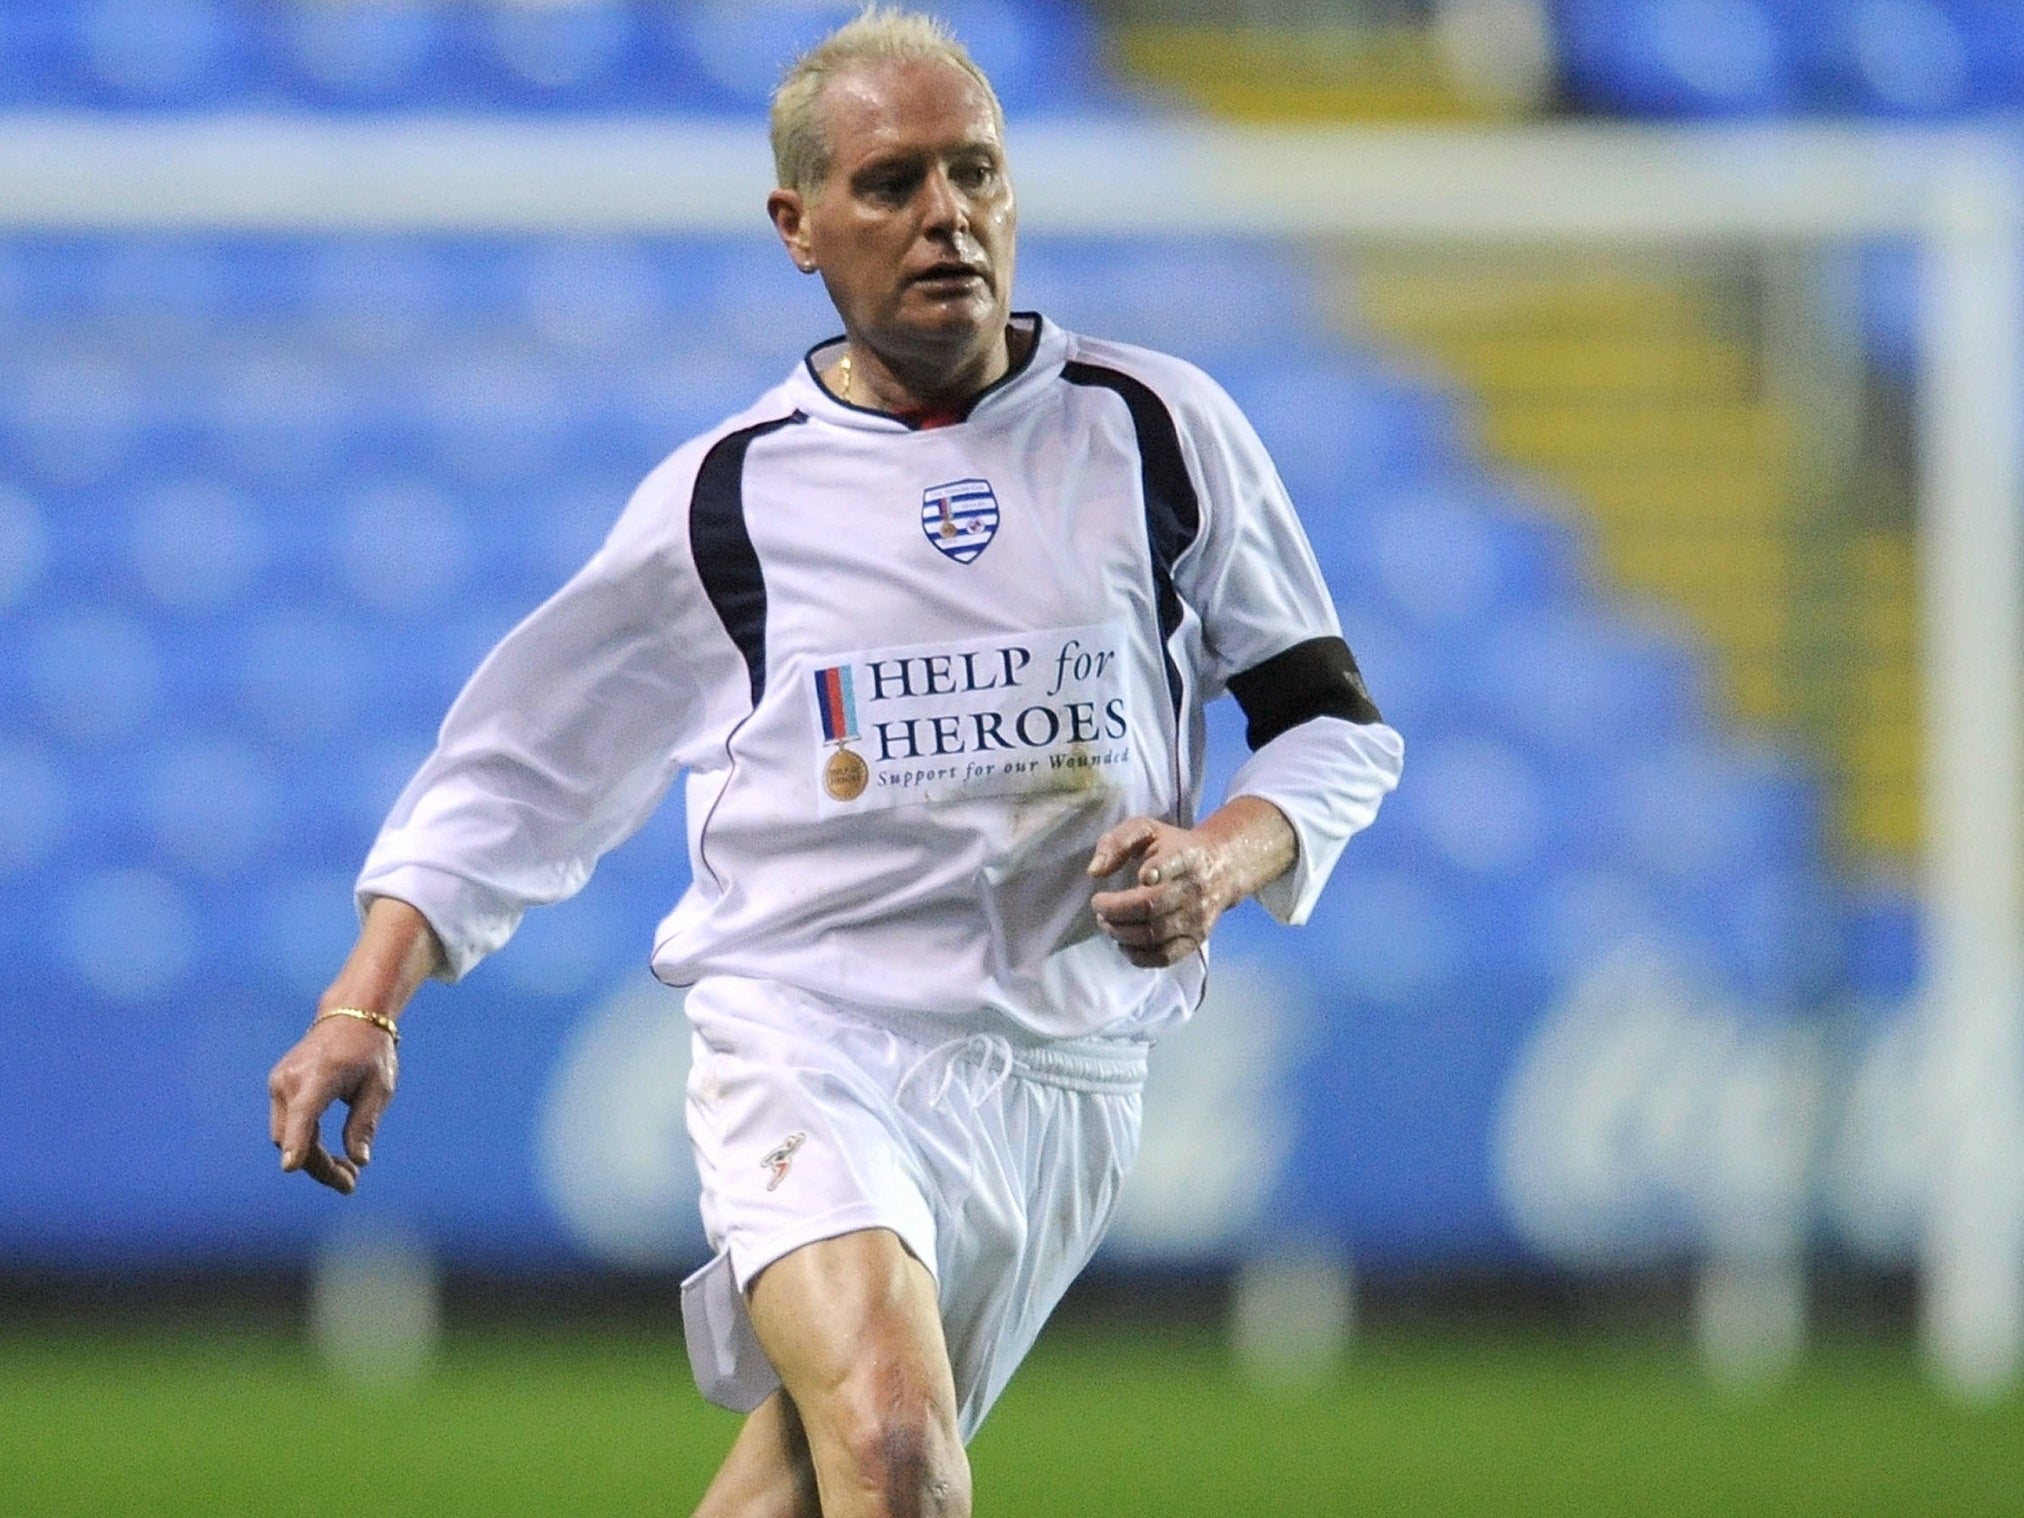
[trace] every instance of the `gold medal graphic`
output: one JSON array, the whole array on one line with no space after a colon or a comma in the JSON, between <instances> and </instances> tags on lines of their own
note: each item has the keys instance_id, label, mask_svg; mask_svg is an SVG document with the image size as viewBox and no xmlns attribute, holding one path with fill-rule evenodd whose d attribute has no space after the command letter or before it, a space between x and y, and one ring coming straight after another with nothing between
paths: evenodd
<instances>
[{"instance_id":1,"label":"gold medal graphic","mask_svg":"<svg viewBox=\"0 0 2024 1518\"><path fill-rule=\"evenodd\" d=\"M846 747L839 746L826 762L823 771L823 782L825 790L832 799L841 802L853 801L863 794L869 782L869 770L864 760Z\"/></svg>"},{"instance_id":2,"label":"gold medal graphic","mask_svg":"<svg viewBox=\"0 0 2024 1518\"><path fill-rule=\"evenodd\" d=\"M847 666L836 666L815 671L815 690L824 741L835 746L822 769L822 785L828 797L838 802L853 802L867 790L870 770L865 760L848 748L848 742L859 741L851 669Z\"/></svg>"}]
</instances>

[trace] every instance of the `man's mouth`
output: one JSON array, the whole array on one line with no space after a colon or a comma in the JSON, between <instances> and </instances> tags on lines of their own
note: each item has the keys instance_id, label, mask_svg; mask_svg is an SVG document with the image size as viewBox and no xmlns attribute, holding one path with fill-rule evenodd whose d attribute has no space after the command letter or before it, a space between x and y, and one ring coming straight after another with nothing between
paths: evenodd
<instances>
[{"instance_id":1,"label":"man's mouth","mask_svg":"<svg viewBox=\"0 0 2024 1518\"><path fill-rule=\"evenodd\" d=\"M983 270L974 266L954 262L935 265L914 276L913 282L919 284L950 284L974 280L983 281L986 277Z\"/></svg>"}]
</instances>

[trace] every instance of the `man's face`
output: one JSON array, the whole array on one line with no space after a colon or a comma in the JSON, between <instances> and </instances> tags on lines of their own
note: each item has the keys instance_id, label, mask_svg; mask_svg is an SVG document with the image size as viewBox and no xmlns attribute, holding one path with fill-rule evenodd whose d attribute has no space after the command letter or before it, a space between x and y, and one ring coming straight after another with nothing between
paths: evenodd
<instances>
[{"instance_id":1,"label":"man's face","mask_svg":"<svg viewBox=\"0 0 2024 1518\"><path fill-rule=\"evenodd\" d=\"M777 226L798 262L819 270L847 329L889 353L958 359L997 340L1008 316L1015 248L1016 206L1006 169L1002 139L987 95L966 72L944 59L884 62L851 70L830 81L818 103L832 157L827 178L811 198L777 191L772 201Z\"/></svg>"}]
</instances>

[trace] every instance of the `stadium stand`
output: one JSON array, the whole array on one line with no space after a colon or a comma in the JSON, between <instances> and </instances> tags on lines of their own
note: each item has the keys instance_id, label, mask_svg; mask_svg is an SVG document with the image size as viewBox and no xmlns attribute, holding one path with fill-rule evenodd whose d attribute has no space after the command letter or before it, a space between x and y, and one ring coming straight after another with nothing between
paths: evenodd
<instances>
[{"instance_id":1,"label":"stadium stand","mask_svg":"<svg viewBox=\"0 0 2024 1518\"><path fill-rule=\"evenodd\" d=\"M396 0L279 4L250 0L54 0L0 8L0 104L119 110L286 108L330 110L445 109L748 113L765 105L781 62L857 11L855 5L778 0L714 0L676 6L644 0L576 0L569 4L525 5ZM1112 98L1115 90L1097 66L1096 31L1086 10L1065 0L1023 0L1013 6L960 0L941 8L991 74L1009 111L1085 111Z\"/></svg>"},{"instance_id":2,"label":"stadium stand","mask_svg":"<svg viewBox=\"0 0 2024 1518\"><path fill-rule=\"evenodd\" d=\"M161 1003L229 984L247 1045L269 1050L347 942L349 871L448 700L484 648L591 550L633 481L673 445L780 375L828 325L815 291L747 273L779 263L768 238L673 238L0 234L0 638L0 983L62 1003L68 1027L149 1018ZM1021 300L1081 329L1176 349L1217 373L1259 427L1301 505L1379 701L1412 739L1411 780L1292 949L1251 911L1228 924L1227 953L1291 955L1341 1017L1303 1101L1321 1160L1289 1183L1288 1206L1381 1257L1490 1249L1509 1242L1484 1186L1459 1194L1438 1166L1471 1136L1445 1132L1422 1169L1387 1124L1487 1123L1488 1088L1525 1019L1614 941L1677 937L1736 994L1788 1012L1817 1002L1838 975L1840 902L1824 857L1818 788L1799 764L1726 732L1703 633L1627 605L1606 587L1591 530L1555 490L1487 458L1485 392L1405 351L1397 335L1346 337L1324 275L1295 249L1238 239L1136 242L1030 234L1022 247ZM0 9L0 105L10 108L731 112L749 119L784 56L852 5L259 5L250 0L77 0ZM1597 107L1676 115L1790 110L1842 75L1791 45L1789 19L1758 0L1567 0L1569 78ZM485 1014L533 1029L525 1081L538 1081L566 1001L638 949L687 870L674 816L620 851L587 895L531 928L487 984ZM1088 15L1058 0L945 6L1018 112L1127 110L1128 97L1098 73ZM431 1204L446 1242L479 1240L526 1204L515 1179ZM438 1090L402 1119L443 1143L481 1097ZM1680 55L1679 33L1723 5L1736 15L1720 58ZM270 1207L218 1223L223 1204L196 1212L194 1230L300 1227ZM1898 0L1894 24L1966 26L1977 11ZM1354 1174L1378 1178L1356 1218L1327 1210ZM1242 750L1226 722L1212 735L1225 773Z\"/></svg>"},{"instance_id":3,"label":"stadium stand","mask_svg":"<svg viewBox=\"0 0 2024 1518\"><path fill-rule=\"evenodd\" d=\"M2017 109L2024 101L2024 48L2014 7L2001 0L1639 0L1558 0L1555 11L1569 93L1580 106L1609 114L1685 118L1843 116L1930 120Z\"/></svg>"}]
</instances>

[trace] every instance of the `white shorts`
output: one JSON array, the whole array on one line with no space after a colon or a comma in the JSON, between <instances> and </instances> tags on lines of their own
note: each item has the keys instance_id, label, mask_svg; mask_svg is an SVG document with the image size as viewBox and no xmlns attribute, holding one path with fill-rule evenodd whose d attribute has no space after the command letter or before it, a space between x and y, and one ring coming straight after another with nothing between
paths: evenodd
<instances>
[{"instance_id":1,"label":"white shorts","mask_svg":"<svg viewBox=\"0 0 2024 1518\"><path fill-rule=\"evenodd\" d=\"M686 1115L700 1175L703 1225L717 1257L682 1286L689 1359L706 1398L747 1412L780 1384L752 1332L743 1292L765 1267L803 1245L868 1228L889 1228L935 1276L965 1440L973 1435L1072 1280L1087 1264L1111 1221L1138 1145L1147 1046L1122 1040L1018 1047L995 1035L950 1036L913 1015L839 1006L782 984L712 976L690 989L686 1008L695 1033Z\"/></svg>"}]
</instances>

